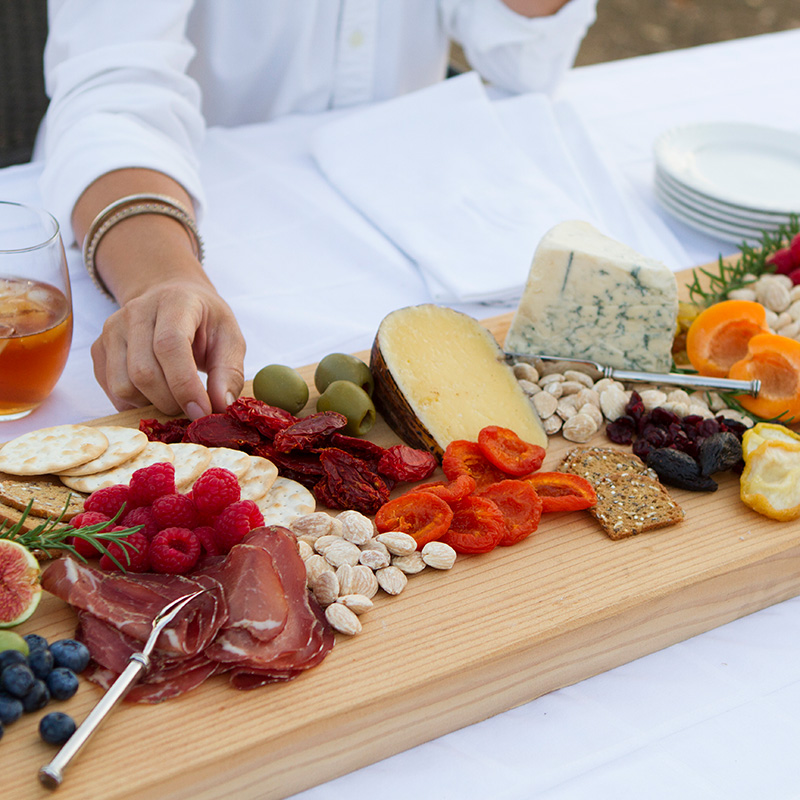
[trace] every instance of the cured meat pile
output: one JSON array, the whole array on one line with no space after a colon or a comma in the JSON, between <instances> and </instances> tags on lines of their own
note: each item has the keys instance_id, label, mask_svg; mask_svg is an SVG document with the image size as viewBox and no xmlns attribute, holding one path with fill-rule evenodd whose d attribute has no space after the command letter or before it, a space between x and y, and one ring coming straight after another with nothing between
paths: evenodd
<instances>
[{"instance_id":1,"label":"cured meat pile","mask_svg":"<svg viewBox=\"0 0 800 800\"><path fill-rule=\"evenodd\" d=\"M162 423L154 419L142 419L139 426L149 439L169 443L185 441L212 447L228 447L264 457L274 463L283 477L299 482L314 493L316 500L329 508L357 510L368 515L374 514L389 498L389 494L396 482L424 480L436 469L437 461L430 453L404 445L384 448L367 440L346 435L341 431L347 424L346 416L332 411L318 412L299 419L286 411L249 397L240 397L222 413L211 414L195 420L175 419Z\"/></svg>"},{"instance_id":2,"label":"cured meat pile","mask_svg":"<svg viewBox=\"0 0 800 800\"><path fill-rule=\"evenodd\" d=\"M87 677L107 689L124 669L131 654L141 650L150 633L153 618L169 601L202 588L208 590L193 600L160 635L148 672L126 697L128 701L154 703L174 697L196 687L211 675L227 672L234 688L249 689L290 679L322 661L334 644L334 635L321 610L306 588L306 573L292 533L284 528L276 526L254 529L224 557L189 576L106 573L66 557L49 564L41 578L42 587L77 609L79 622L76 637L87 645L93 658Z\"/></svg>"}]
</instances>

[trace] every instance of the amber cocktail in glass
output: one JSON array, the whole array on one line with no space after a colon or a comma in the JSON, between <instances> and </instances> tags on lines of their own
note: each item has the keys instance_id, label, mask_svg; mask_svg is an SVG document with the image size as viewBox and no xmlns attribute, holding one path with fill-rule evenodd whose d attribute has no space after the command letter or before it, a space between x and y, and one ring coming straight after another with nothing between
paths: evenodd
<instances>
[{"instance_id":1,"label":"amber cocktail in glass","mask_svg":"<svg viewBox=\"0 0 800 800\"><path fill-rule=\"evenodd\" d=\"M66 364L72 337L72 308L69 278L64 250L57 221L47 211L11 202L0 202L0 421L20 418L28 414L45 400L53 390Z\"/></svg>"}]
</instances>

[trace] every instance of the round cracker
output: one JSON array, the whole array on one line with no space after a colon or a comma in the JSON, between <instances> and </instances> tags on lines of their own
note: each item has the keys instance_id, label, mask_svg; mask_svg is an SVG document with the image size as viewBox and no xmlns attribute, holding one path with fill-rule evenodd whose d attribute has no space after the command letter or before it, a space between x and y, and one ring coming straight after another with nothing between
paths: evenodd
<instances>
[{"instance_id":1,"label":"round cracker","mask_svg":"<svg viewBox=\"0 0 800 800\"><path fill-rule=\"evenodd\" d=\"M128 484L132 475L137 470L161 462L172 462L175 457L168 444L149 440L144 449L138 454L123 464L112 469L90 475L75 477L59 476L63 484L70 488L87 494L106 487L118 484Z\"/></svg>"},{"instance_id":2,"label":"round cracker","mask_svg":"<svg viewBox=\"0 0 800 800\"><path fill-rule=\"evenodd\" d=\"M128 461L140 453L148 443L147 435L137 429L121 426L108 425L95 428L104 433L108 440L108 448L96 458L79 466L58 472L59 476L78 477L103 472L121 465Z\"/></svg>"},{"instance_id":3,"label":"round cracker","mask_svg":"<svg viewBox=\"0 0 800 800\"><path fill-rule=\"evenodd\" d=\"M28 432L6 443L0 449L0 470L13 475L41 475L69 469L92 460L104 452L108 445L108 439L100 429L82 425L66 424Z\"/></svg>"},{"instance_id":4,"label":"round cracker","mask_svg":"<svg viewBox=\"0 0 800 800\"><path fill-rule=\"evenodd\" d=\"M262 457L251 455L249 468L243 476L239 478L242 500L247 499L257 501L264 497L274 484L278 476L278 468L270 461Z\"/></svg>"},{"instance_id":5,"label":"round cracker","mask_svg":"<svg viewBox=\"0 0 800 800\"><path fill-rule=\"evenodd\" d=\"M169 444L174 454L175 478L176 489L181 490L188 489L207 467L211 460L211 454L209 448L204 445L186 442Z\"/></svg>"},{"instance_id":6,"label":"round cracker","mask_svg":"<svg viewBox=\"0 0 800 800\"><path fill-rule=\"evenodd\" d=\"M210 461L206 468L219 467L227 469L240 479L245 475L250 466L250 455L241 451L230 448L222 447L212 447L208 448L211 455Z\"/></svg>"},{"instance_id":7,"label":"round cracker","mask_svg":"<svg viewBox=\"0 0 800 800\"><path fill-rule=\"evenodd\" d=\"M314 512L316 508L316 502L312 493L298 482L282 477L278 477L266 495L259 500L255 501L262 513L265 525L275 525L288 526L295 518Z\"/></svg>"}]
</instances>

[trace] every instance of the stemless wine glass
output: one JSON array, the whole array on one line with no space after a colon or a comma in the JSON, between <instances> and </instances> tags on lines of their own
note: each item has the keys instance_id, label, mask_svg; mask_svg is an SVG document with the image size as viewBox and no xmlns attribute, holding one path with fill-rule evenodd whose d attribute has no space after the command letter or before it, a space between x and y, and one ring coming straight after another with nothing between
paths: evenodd
<instances>
[{"instance_id":1,"label":"stemless wine glass","mask_svg":"<svg viewBox=\"0 0 800 800\"><path fill-rule=\"evenodd\" d=\"M46 399L53 389L65 366L72 340L72 300L66 260L57 220L46 211L17 203L0 201L0 421L18 419L28 414Z\"/></svg>"}]
</instances>

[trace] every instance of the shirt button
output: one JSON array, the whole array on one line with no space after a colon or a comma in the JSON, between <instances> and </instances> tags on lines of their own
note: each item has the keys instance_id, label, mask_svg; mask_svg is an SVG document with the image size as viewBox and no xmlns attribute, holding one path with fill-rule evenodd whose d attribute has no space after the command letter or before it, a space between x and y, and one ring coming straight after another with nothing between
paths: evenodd
<instances>
[{"instance_id":1,"label":"shirt button","mask_svg":"<svg viewBox=\"0 0 800 800\"><path fill-rule=\"evenodd\" d=\"M351 33L348 40L350 47L354 49L359 48L363 44L365 39L364 35L361 30L356 30Z\"/></svg>"}]
</instances>

